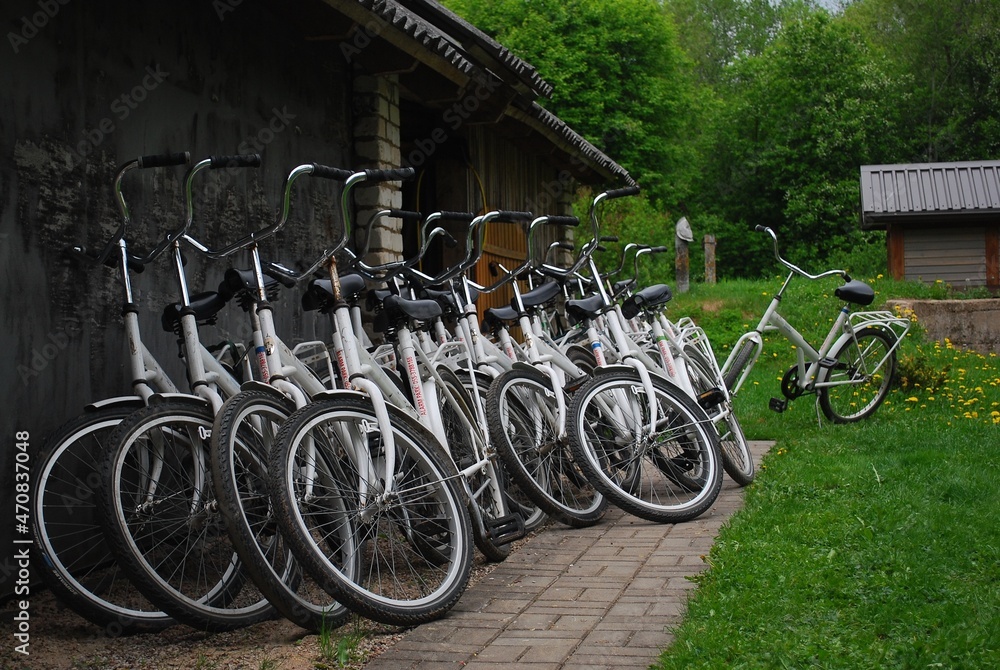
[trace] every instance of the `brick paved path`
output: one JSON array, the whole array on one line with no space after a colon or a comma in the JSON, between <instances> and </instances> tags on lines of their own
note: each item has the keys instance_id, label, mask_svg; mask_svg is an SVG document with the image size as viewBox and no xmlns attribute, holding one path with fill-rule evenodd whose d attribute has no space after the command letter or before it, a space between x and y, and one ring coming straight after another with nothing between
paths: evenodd
<instances>
[{"instance_id":1,"label":"brick paved path","mask_svg":"<svg viewBox=\"0 0 1000 670\"><path fill-rule=\"evenodd\" d=\"M599 525L581 530L552 524L465 593L456 608L444 619L418 627L366 666L366 670L439 670L455 668L486 670L515 667L539 670L565 668L573 670L647 668L673 639L669 629L681 621L686 600L693 585L687 578L707 567L701 557L708 553L722 524L742 505L741 490L726 477L720 497L710 511L697 520L676 526L649 523L613 508ZM750 443L758 462L771 443Z\"/></svg>"}]
</instances>

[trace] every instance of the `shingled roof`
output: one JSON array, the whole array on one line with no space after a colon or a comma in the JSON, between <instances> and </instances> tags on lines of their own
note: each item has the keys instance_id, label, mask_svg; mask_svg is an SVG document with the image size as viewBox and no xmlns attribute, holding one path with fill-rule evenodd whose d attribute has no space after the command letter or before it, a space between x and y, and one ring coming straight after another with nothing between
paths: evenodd
<instances>
[{"instance_id":1,"label":"shingled roof","mask_svg":"<svg viewBox=\"0 0 1000 670\"><path fill-rule=\"evenodd\" d=\"M564 151L574 153L608 177L622 180L629 185L635 183L626 170L537 102L539 98L550 98L553 87L540 76L533 66L516 56L483 32L433 0L324 0L331 6L342 9L361 8L368 11L418 44L422 49L435 54L460 73L472 79L498 80L516 94L507 109L507 116L527 125Z\"/></svg>"},{"instance_id":2,"label":"shingled roof","mask_svg":"<svg viewBox=\"0 0 1000 670\"><path fill-rule=\"evenodd\" d=\"M960 162L861 166L862 228L884 227L889 221L909 222L938 217L1000 217L1000 161L982 161L978 162Z\"/></svg>"}]
</instances>

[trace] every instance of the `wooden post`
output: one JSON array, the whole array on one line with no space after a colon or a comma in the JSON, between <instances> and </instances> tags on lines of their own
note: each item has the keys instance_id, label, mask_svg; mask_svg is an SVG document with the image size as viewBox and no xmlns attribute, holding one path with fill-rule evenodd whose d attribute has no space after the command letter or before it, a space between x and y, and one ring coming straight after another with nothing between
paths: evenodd
<instances>
[{"instance_id":1,"label":"wooden post","mask_svg":"<svg viewBox=\"0 0 1000 670\"><path fill-rule=\"evenodd\" d=\"M708 284L715 284L717 280L716 273L716 239L714 235L709 234L704 237L705 271L705 282Z\"/></svg>"},{"instance_id":2,"label":"wooden post","mask_svg":"<svg viewBox=\"0 0 1000 670\"><path fill-rule=\"evenodd\" d=\"M690 287L690 282L689 251L688 247L690 242L694 240L690 225L684 216L676 223L675 240L675 257L676 289L678 293L684 293L688 291Z\"/></svg>"}]
</instances>

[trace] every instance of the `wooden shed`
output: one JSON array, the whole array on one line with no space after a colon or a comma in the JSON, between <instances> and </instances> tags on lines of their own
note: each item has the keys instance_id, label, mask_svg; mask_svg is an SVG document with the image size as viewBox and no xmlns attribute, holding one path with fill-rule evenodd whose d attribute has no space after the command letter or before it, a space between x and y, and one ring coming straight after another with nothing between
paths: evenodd
<instances>
[{"instance_id":1,"label":"wooden shed","mask_svg":"<svg viewBox=\"0 0 1000 670\"><path fill-rule=\"evenodd\" d=\"M861 166L862 228L887 230L888 268L893 278L931 282L939 280L959 289L985 287L995 292L1000 289L1000 161L965 162Z\"/></svg>"}]
</instances>

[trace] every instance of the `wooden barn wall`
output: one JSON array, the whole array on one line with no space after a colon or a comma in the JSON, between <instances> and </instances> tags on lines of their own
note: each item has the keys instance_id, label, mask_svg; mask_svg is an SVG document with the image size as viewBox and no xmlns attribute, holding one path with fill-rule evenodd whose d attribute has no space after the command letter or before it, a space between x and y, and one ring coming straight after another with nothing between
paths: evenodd
<instances>
[{"instance_id":1,"label":"wooden barn wall","mask_svg":"<svg viewBox=\"0 0 1000 670\"><path fill-rule=\"evenodd\" d=\"M566 176L550 164L490 132L488 128L478 126L469 133L469 152L474 170L467 171L466 176L469 198L468 209L475 211L504 210L531 211L534 215L567 213L573 194L574 185ZM475 280L481 284L487 285L496 281L487 268L492 261L509 268L517 267L526 256L525 236L521 226L508 224L491 224L487 231L483 257L476 269ZM508 286L493 294L482 296L479 303L480 314L485 308L508 305L514 293ZM565 230L549 227L539 231L536 249L544 249L549 243L566 235Z\"/></svg>"},{"instance_id":2,"label":"wooden barn wall","mask_svg":"<svg viewBox=\"0 0 1000 670\"><path fill-rule=\"evenodd\" d=\"M905 279L929 282L940 280L957 288L987 286L986 231L984 226L949 227L946 232L938 228L912 228L905 231Z\"/></svg>"}]
</instances>

